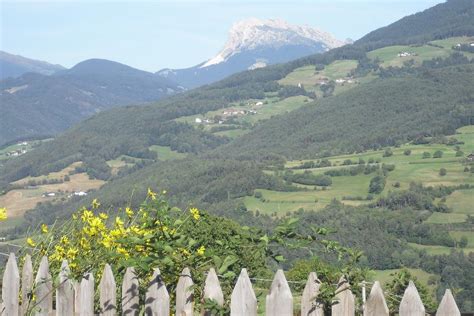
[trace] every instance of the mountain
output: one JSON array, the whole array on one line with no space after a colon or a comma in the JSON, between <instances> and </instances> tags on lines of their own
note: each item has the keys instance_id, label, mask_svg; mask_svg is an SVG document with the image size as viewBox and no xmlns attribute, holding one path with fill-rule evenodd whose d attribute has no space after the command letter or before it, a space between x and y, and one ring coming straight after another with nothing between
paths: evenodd
<instances>
[{"instance_id":1,"label":"mountain","mask_svg":"<svg viewBox=\"0 0 474 316\"><path fill-rule=\"evenodd\" d=\"M184 69L164 69L157 72L158 75L172 80L188 88L192 88L217 81L240 71L259 68L272 64L285 62L316 53L321 53L336 47L342 46L346 43L335 39L331 34L306 26L300 26L292 25L282 20L261 20L252 18L235 23L229 31L229 37L223 49L216 55L210 59L193 67Z\"/></svg>"},{"instance_id":2,"label":"mountain","mask_svg":"<svg viewBox=\"0 0 474 316\"><path fill-rule=\"evenodd\" d=\"M154 101L183 90L179 86L151 73L135 69L125 65L107 60L91 59L80 63L68 70L62 70L52 75L48 76L36 73L27 73L17 78L10 78L0 82L0 107L2 114L0 121L0 145L16 140L41 136L51 136L96 113L113 107Z\"/></svg>"},{"instance_id":3,"label":"mountain","mask_svg":"<svg viewBox=\"0 0 474 316\"><path fill-rule=\"evenodd\" d=\"M60 65L55 65L42 61L35 60L23 57L24 56L10 54L4 51L0 51L0 80L8 78L15 78L20 76L25 73L32 72L41 74L46 75L50 75L58 71L66 69Z\"/></svg>"}]
</instances>

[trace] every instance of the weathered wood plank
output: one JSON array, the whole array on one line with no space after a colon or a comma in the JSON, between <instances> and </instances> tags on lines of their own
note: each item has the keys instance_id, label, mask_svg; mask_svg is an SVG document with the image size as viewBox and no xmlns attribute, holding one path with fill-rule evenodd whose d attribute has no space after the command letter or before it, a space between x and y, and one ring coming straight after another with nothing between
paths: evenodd
<instances>
[{"instance_id":1,"label":"weathered wood plank","mask_svg":"<svg viewBox=\"0 0 474 316\"><path fill-rule=\"evenodd\" d=\"M3 310L2 315L19 315L20 308L19 303L20 279L19 271L15 255L11 253L7 262L3 276L2 283L2 304L0 312Z\"/></svg>"},{"instance_id":2,"label":"weathered wood plank","mask_svg":"<svg viewBox=\"0 0 474 316\"><path fill-rule=\"evenodd\" d=\"M253 288L246 269L242 269L231 296L231 316L257 316L257 300Z\"/></svg>"},{"instance_id":3,"label":"weathered wood plank","mask_svg":"<svg viewBox=\"0 0 474 316\"><path fill-rule=\"evenodd\" d=\"M34 280L34 273L30 254L26 254L22 270L21 281L21 296L22 302L21 311L21 315L26 315L31 302L29 301L32 296L32 291Z\"/></svg>"},{"instance_id":4,"label":"weathered wood plank","mask_svg":"<svg viewBox=\"0 0 474 316\"><path fill-rule=\"evenodd\" d=\"M137 315L139 311L139 282L135 272L134 268L130 267L127 269L123 279L122 290L122 296L121 294L122 302L122 310L123 315Z\"/></svg>"},{"instance_id":5,"label":"weathered wood plank","mask_svg":"<svg viewBox=\"0 0 474 316\"><path fill-rule=\"evenodd\" d=\"M425 316L425 308L414 283L410 281L408 286L405 291L399 307L399 316Z\"/></svg>"},{"instance_id":6,"label":"weathered wood plank","mask_svg":"<svg viewBox=\"0 0 474 316\"><path fill-rule=\"evenodd\" d=\"M36 300L34 303L34 307L35 315L40 316L48 316L52 309L53 291L52 278L49 272L49 264L47 256L43 256L40 263L36 277L35 282L35 291Z\"/></svg>"},{"instance_id":7,"label":"weathered wood plank","mask_svg":"<svg viewBox=\"0 0 474 316\"><path fill-rule=\"evenodd\" d=\"M445 293L437 310L436 315L437 316L460 316L461 314L459 309L451 292L451 290L447 289L446 289Z\"/></svg>"},{"instance_id":8,"label":"weathered wood plank","mask_svg":"<svg viewBox=\"0 0 474 316\"><path fill-rule=\"evenodd\" d=\"M332 307L332 316L351 316L355 315L355 299L353 294L350 289L350 287L348 283L344 277L339 280L338 287L335 293L337 293L335 297L337 302Z\"/></svg>"},{"instance_id":9,"label":"weathered wood plank","mask_svg":"<svg viewBox=\"0 0 474 316\"><path fill-rule=\"evenodd\" d=\"M279 269L276 273L271 286L269 293L266 297L266 316L293 316L293 299L291 291L284 275L283 270Z\"/></svg>"},{"instance_id":10,"label":"weathered wood plank","mask_svg":"<svg viewBox=\"0 0 474 316\"><path fill-rule=\"evenodd\" d=\"M79 312L80 316L94 316L94 292L95 294L94 285L94 277L92 273L87 273L83 278L80 285L80 301Z\"/></svg>"},{"instance_id":11,"label":"weathered wood plank","mask_svg":"<svg viewBox=\"0 0 474 316\"><path fill-rule=\"evenodd\" d=\"M107 316L111 316L116 315L116 309L117 311L116 302L116 284L112 270L109 264L105 264L103 274L99 286L101 315Z\"/></svg>"},{"instance_id":12,"label":"weathered wood plank","mask_svg":"<svg viewBox=\"0 0 474 316\"><path fill-rule=\"evenodd\" d=\"M177 285L176 292L176 316L193 316L193 291L190 287L194 284L191 275L189 268L184 268L181 274Z\"/></svg>"},{"instance_id":13,"label":"weathered wood plank","mask_svg":"<svg viewBox=\"0 0 474 316\"><path fill-rule=\"evenodd\" d=\"M389 311L383 292L382 288L379 282L375 281L364 307L364 316L389 316Z\"/></svg>"},{"instance_id":14,"label":"weathered wood plank","mask_svg":"<svg viewBox=\"0 0 474 316\"><path fill-rule=\"evenodd\" d=\"M62 263L61 269L59 275L59 282L58 286L56 290L56 307L57 315L74 315L74 290L73 283L70 278L70 271L68 263L65 259Z\"/></svg>"},{"instance_id":15,"label":"weathered wood plank","mask_svg":"<svg viewBox=\"0 0 474 316\"><path fill-rule=\"evenodd\" d=\"M74 309L75 315L79 315L80 311L80 305L81 307L80 300L80 295L81 283L77 281L73 281L74 295Z\"/></svg>"},{"instance_id":16,"label":"weathered wood plank","mask_svg":"<svg viewBox=\"0 0 474 316\"><path fill-rule=\"evenodd\" d=\"M224 302L224 296L216 273L214 268L211 268L209 271L205 281L204 292L204 298L213 300L218 303L219 306L223 306Z\"/></svg>"},{"instance_id":17,"label":"weathered wood plank","mask_svg":"<svg viewBox=\"0 0 474 316\"><path fill-rule=\"evenodd\" d=\"M223 306L224 304L224 296L216 273L214 268L211 268L208 273L205 281L204 292L204 296L203 294L204 299L209 299L215 301L219 306ZM210 315L210 313L206 311L204 311L204 315Z\"/></svg>"},{"instance_id":18,"label":"weathered wood plank","mask_svg":"<svg viewBox=\"0 0 474 316\"><path fill-rule=\"evenodd\" d=\"M324 316L323 306L316 301L317 297L319 293L320 285L320 281L319 281L315 272L311 272L308 277L307 282L303 291L301 302L301 316Z\"/></svg>"},{"instance_id":19,"label":"weathered wood plank","mask_svg":"<svg viewBox=\"0 0 474 316\"><path fill-rule=\"evenodd\" d=\"M152 278L150 282L146 293L145 306L145 315L150 316L170 316L170 299L169 294L165 285L162 278L160 270L157 268L155 268Z\"/></svg>"}]
</instances>

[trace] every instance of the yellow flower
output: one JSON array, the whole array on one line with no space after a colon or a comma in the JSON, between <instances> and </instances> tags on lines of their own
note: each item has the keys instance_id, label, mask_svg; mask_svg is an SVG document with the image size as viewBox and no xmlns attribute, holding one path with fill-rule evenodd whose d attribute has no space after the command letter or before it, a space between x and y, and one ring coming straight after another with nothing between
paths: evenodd
<instances>
[{"instance_id":1,"label":"yellow flower","mask_svg":"<svg viewBox=\"0 0 474 316\"><path fill-rule=\"evenodd\" d=\"M94 215L93 212L90 211L86 209L83 212L83 213L81 217L82 221L85 222L89 221Z\"/></svg>"},{"instance_id":2,"label":"yellow flower","mask_svg":"<svg viewBox=\"0 0 474 316\"><path fill-rule=\"evenodd\" d=\"M200 214L198 209L196 208L192 208L191 207L190 212L195 220L199 220L200 218Z\"/></svg>"},{"instance_id":3,"label":"yellow flower","mask_svg":"<svg viewBox=\"0 0 474 316\"><path fill-rule=\"evenodd\" d=\"M71 260L75 259L79 251L77 248L71 247L73 248L68 249L66 253L66 255L68 259L73 259Z\"/></svg>"},{"instance_id":4,"label":"yellow flower","mask_svg":"<svg viewBox=\"0 0 474 316\"><path fill-rule=\"evenodd\" d=\"M163 190L162 193L164 195L168 192L165 190Z\"/></svg>"},{"instance_id":5,"label":"yellow flower","mask_svg":"<svg viewBox=\"0 0 474 316\"><path fill-rule=\"evenodd\" d=\"M117 250L118 253L124 255L124 256L127 260L130 256L130 255L126 249L122 247L118 247Z\"/></svg>"},{"instance_id":6,"label":"yellow flower","mask_svg":"<svg viewBox=\"0 0 474 316\"><path fill-rule=\"evenodd\" d=\"M102 220L107 220L108 219L108 215L104 213L100 213L99 216Z\"/></svg>"},{"instance_id":7,"label":"yellow flower","mask_svg":"<svg viewBox=\"0 0 474 316\"><path fill-rule=\"evenodd\" d=\"M69 244L69 240L67 236L62 236L60 240L61 243L65 245L68 245Z\"/></svg>"},{"instance_id":8,"label":"yellow flower","mask_svg":"<svg viewBox=\"0 0 474 316\"><path fill-rule=\"evenodd\" d=\"M124 223L122 219L120 217L116 217L115 221L115 225L118 227L123 227Z\"/></svg>"},{"instance_id":9,"label":"yellow flower","mask_svg":"<svg viewBox=\"0 0 474 316\"><path fill-rule=\"evenodd\" d=\"M42 224L41 227L41 228L42 233L46 233L44 234L48 233L48 226L46 224Z\"/></svg>"},{"instance_id":10,"label":"yellow flower","mask_svg":"<svg viewBox=\"0 0 474 316\"><path fill-rule=\"evenodd\" d=\"M206 247L202 246L201 247L197 249L197 254L201 256L203 256L205 252L205 248Z\"/></svg>"},{"instance_id":11,"label":"yellow flower","mask_svg":"<svg viewBox=\"0 0 474 316\"><path fill-rule=\"evenodd\" d=\"M82 249L87 250L91 249L90 248L90 245L88 241L83 237L82 237L80 241L80 245Z\"/></svg>"},{"instance_id":12,"label":"yellow flower","mask_svg":"<svg viewBox=\"0 0 474 316\"><path fill-rule=\"evenodd\" d=\"M30 237L28 237L26 241L29 246L34 247L36 246L36 244L32 238Z\"/></svg>"},{"instance_id":13,"label":"yellow flower","mask_svg":"<svg viewBox=\"0 0 474 316\"><path fill-rule=\"evenodd\" d=\"M133 210L129 207L126 207L125 212L130 219L134 214Z\"/></svg>"},{"instance_id":14,"label":"yellow flower","mask_svg":"<svg viewBox=\"0 0 474 316\"><path fill-rule=\"evenodd\" d=\"M6 208L0 208L0 221L6 220L7 219Z\"/></svg>"},{"instance_id":15,"label":"yellow flower","mask_svg":"<svg viewBox=\"0 0 474 316\"><path fill-rule=\"evenodd\" d=\"M100 207L100 204L98 200L97 199L93 199L91 206L92 204L92 208L96 209Z\"/></svg>"},{"instance_id":16,"label":"yellow flower","mask_svg":"<svg viewBox=\"0 0 474 316\"><path fill-rule=\"evenodd\" d=\"M147 196L151 198L152 200L156 200L156 195L158 195L154 192L149 188L148 187L148 191Z\"/></svg>"}]
</instances>

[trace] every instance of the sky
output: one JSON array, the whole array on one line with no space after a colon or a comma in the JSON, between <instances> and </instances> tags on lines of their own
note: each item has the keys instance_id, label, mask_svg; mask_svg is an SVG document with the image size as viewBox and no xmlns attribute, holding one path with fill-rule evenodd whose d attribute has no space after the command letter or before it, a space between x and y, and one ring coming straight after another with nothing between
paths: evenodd
<instances>
[{"instance_id":1,"label":"sky","mask_svg":"<svg viewBox=\"0 0 474 316\"><path fill-rule=\"evenodd\" d=\"M307 25L332 33L336 38L343 39L350 38L356 40L368 32L396 21L404 16L418 12L445 1L441 0L257 0L155 0L116 1L108 0L0 0L0 50L69 67L89 58L102 58L124 63L136 68L154 72L164 68L184 68L193 66L211 58L224 46L228 31L234 22L247 18L254 17L263 19L276 18L285 20L292 24Z\"/></svg>"}]
</instances>

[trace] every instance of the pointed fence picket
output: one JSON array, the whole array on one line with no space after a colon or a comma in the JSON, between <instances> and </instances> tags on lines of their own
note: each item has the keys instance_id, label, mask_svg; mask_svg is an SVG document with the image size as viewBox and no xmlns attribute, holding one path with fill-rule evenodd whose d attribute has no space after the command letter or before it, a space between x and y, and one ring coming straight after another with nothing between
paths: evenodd
<instances>
[{"instance_id":1,"label":"pointed fence picket","mask_svg":"<svg viewBox=\"0 0 474 316\"><path fill-rule=\"evenodd\" d=\"M69 315L90 316L95 315L94 304L94 277L92 273L86 274L80 282L71 280L69 267L67 261L63 261L57 280L55 299L55 310L53 310L53 279L50 273L47 257L42 258L34 280L31 258L25 256L21 279L15 255L11 254L4 269L0 307L0 316L23 315L32 310L34 315ZM272 282L266 300L266 316L292 316L296 312L293 308L293 296L283 271L278 269ZM230 303L230 316L257 316L257 301L253 287L246 269L242 269L232 292ZM156 268L148 284L144 300L145 315L156 316L170 316L170 297L159 269ZM117 315L117 287L111 266L105 264L98 288L100 316ZM176 316L207 315L208 311L195 311L193 303L193 282L189 268L184 268L180 276L176 289ZM140 312L139 281L133 268L128 268L123 277L121 296L122 300L122 315L136 315ZM308 277L301 299L301 316L324 316L323 306L317 302L320 286L316 273L312 272ZM334 316L351 316L355 314L355 298L346 279L340 278L334 304L331 308ZM425 316L425 309L414 283L410 281L401 301L398 312L400 316ZM389 312L385 299L383 290L379 282L375 282L363 307L363 316L388 316ZM203 298L212 300L222 306L225 300L216 271L211 268L207 275L203 290ZM437 316L461 316L451 291L447 289L436 313ZM30 298L33 294L35 299L32 303Z\"/></svg>"}]
</instances>

